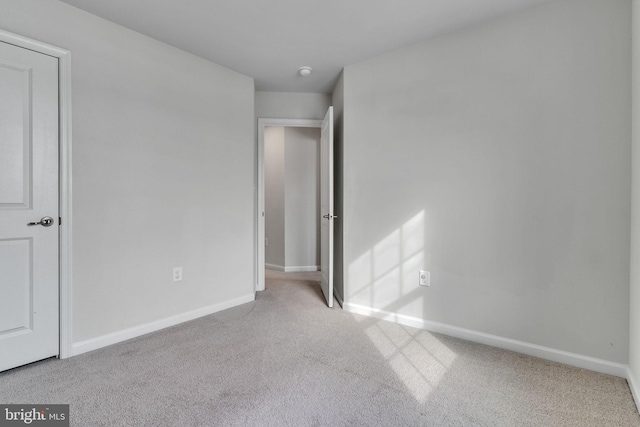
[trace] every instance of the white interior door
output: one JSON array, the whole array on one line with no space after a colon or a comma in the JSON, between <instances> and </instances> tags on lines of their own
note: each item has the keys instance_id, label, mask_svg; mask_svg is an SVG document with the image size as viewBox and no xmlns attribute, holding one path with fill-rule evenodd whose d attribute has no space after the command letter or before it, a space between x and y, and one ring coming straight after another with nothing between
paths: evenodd
<instances>
[{"instance_id":1,"label":"white interior door","mask_svg":"<svg viewBox=\"0 0 640 427\"><path fill-rule=\"evenodd\" d=\"M321 132L321 169L320 173L321 185L321 255L321 283L322 291L329 307L333 307L333 232L334 228L333 221L334 217L333 184L333 106L329 108L322 123Z\"/></svg>"},{"instance_id":2,"label":"white interior door","mask_svg":"<svg viewBox=\"0 0 640 427\"><path fill-rule=\"evenodd\" d=\"M47 55L0 42L0 371L8 369L59 354L59 302L58 155L58 59ZM33 222L43 222L36 225L27 225ZM50 217L51 221L41 219Z\"/></svg>"}]
</instances>

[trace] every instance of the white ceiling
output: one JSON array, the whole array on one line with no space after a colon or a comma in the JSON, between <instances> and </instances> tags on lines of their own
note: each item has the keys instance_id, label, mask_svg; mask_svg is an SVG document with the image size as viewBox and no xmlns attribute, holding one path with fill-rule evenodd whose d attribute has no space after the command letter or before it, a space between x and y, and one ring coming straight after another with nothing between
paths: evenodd
<instances>
[{"instance_id":1,"label":"white ceiling","mask_svg":"<svg viewBox=\"0 0 640 427\"><path fill-rule=\"evenodd\" d=\"M347 65L457 29L548 0L225 0L60 0L121 25L251 77L255 79L256 90L292 92L331 92L342 68ZM313 68L312 76L304 78L297 75L298 68L305 65Z\"/></svg>"}]
</instances>

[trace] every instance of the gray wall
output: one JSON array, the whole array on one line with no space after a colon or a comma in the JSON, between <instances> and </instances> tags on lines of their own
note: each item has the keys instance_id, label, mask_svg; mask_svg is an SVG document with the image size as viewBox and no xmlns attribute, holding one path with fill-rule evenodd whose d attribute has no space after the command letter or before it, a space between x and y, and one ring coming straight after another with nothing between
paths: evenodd
<instances>
[{"instance_id":1,"label":"gray wall","mask_svg":"<svg viewBox=\"0 0 640 427\"><path fill-rule=\"evenodd\" d=\"M285 127L285 256L286 262L285 267L292 268L316 268L320 265L319 258L319 235L320 231L319 210L319 152L320 128L312 128Z\"/></svg>"},{"instance_id":2,"label":"gray wall","mask_svg":"<svg viewBox=\"0 0 640 427\"><path fill-rule=\"evenodd\" d=\"M254 85L252 79L98 18L57 1L21 0L0 0L0 28L72 51L73 107L73 340L78 342L253 294L253 284L249 263L252 259L253 154ZM183 266L184 281L172 282L171 268Z\"/></svg>"},{"instance_id":3,"label":"gray wall","mask_svg":"<svg viewBox=\"0 0 640 427\"><path fill-rule=\"evenodd\" d=\"M319 266L319 150L320 128L306 128L270 126L265 128L265 235L269 243L265 251L265 261L267 267L287 271L311 271Z\"/></svg>"},{"instance_id":4,"label":"gray wall","mask_svg":"<svg viewBox=\"0 0 640 427\"><path fill-rule=\"evenodd\" d=\"M268 241L268 246L265 247L265 263L274 266L285 266L285 176L284 172L285 166L285 150L284 127L276 126L265 127L264 136L264 171L265 205L265 237Z\"/></svg>"},{"instance_id":5,"label":"gray wall","mask_svg":"<svg viewBox=\"0 0 640 427\"><path fill-rule=\"evenodd\" d=\"M331 106L332 98L330 94L312 93L292 93L270 92L255 92L255 114L256 118L274 118L297 119L323 119L329 106Z\"/></svg>"},{"instance_id":6,"label":"gray wall","mask_svg":"<svg viewBox=\"0 0 640 427\"><path fill-rule=\"evenodd\" d=\"M633 171L632 188L632 216L631 239L630 314L630 348L629 361L630 371L633 378L633 385L640 386L637 381L640 377L640 71L640 22L640 0L633 0L633 71L633 86L632 90L633 96L633 133L632 166ZM640 398L639 394L634 397Z\"/></svg>"},{"instance_id":7,"label":"gray wall","mask_svg":"<svg viewBox=\"0 0 640 427\"><path fill-rule=\"evenodd\" d=\"M629 353L630 135L631 124L630 1L560 0L344 68L344 296L348 303L442 323L620 363L627 363ZM431 288L418 287L418 269L431 270Z\"/></svg>"},{"instance_id":8,"label":"gray wall","mask_svg":"<svg viewBox=\"0 0 640 427\"><path fill-rule=\"evenodd\" d=\"M340 301L344 301L344 287L343 280L344 276L343 263L343 206L344 164L343 160L344 156L343 150L344 144L343 122L344 118L344 77L342 73L334 89L332 96L332 104L334 108L334 210L337 217L334 221L334 293Z\"/></svg>"}]
</instances>

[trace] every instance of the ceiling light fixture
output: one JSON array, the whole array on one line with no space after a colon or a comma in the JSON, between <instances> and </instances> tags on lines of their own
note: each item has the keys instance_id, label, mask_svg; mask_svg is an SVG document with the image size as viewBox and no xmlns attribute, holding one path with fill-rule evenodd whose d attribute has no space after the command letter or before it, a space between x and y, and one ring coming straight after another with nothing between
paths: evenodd
<instances>
[{"instance_id":1,"label":"ceiling light fixture","mask_svg":"<svg viewBox=\"0 0 640 427\"><path fill-rule=\"evenodd\" d=\"M302 77L306 77L310 75L312 71L312 68L307 66L304 66L299 68L298 72Z\"/></svg>"}]
</instances>

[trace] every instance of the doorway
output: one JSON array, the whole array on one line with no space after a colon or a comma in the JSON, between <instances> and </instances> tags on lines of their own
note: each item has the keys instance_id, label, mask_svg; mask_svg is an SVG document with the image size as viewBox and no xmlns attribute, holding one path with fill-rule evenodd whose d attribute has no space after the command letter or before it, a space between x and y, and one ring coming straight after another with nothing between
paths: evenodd
<instances>
[{"instance_id":1,"label":"doorway","mask_svg":"<svg viewBox=\"0 0 640 427\"><path fill-rule=\"evenodd\" d=\"M264 158L265 206L265 265L267 269L289 272L308 272L320 270L320 141L321 132L319 128L273 126L267 126L264 130L265 154Z\"/></svg>"},{"instance_id":2,"label":"doorway","mask_svg":"<svg viewBox=\"0 0 640 427\"><path fill-rule=\"evenodd\" d=\"M262 118L258 120L258 210L257 233L257 278L256 291L262 291L265 289L266 247L266 224L265 187L265 134L269 133L268 128L281 128L320 129L323 121L319 120L289 119L268 119Z\"/></svg>"},{"instance_id":3,"label":"doorway","mask_svg":"<svg viewBox=\"0 0 640 427\"><path fill-rule=\"evenodd\" d=\"M329 308L333 307L333 241L334 219L338 217L334 216L333 189L333 107L330 105L323 120L258 119L258 200L257 221L256 262L256 270L257 276L256 291L265 290L265 178L265 131L268 126L284 126L320 128L320 213L321 217L320 246L320 256L321 288Z\"/></svg>"}]
</instances>

